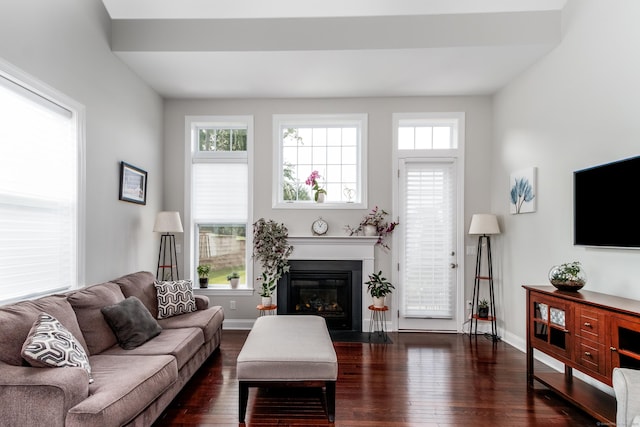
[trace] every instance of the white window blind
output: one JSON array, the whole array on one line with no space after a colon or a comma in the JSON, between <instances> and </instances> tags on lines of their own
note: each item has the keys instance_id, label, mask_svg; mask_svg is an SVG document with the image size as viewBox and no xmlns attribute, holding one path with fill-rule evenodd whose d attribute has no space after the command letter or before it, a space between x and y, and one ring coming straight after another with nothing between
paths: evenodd
<instances>
[{"instance_id":1,"label":"white window blind","mask_svg":"<svg viewBox=\"0 0 640 427\"><path fill-rule=\"evenodd\" d=\"M193 168L193 217L195 223L244 223L248 221L248 163L194 163Z\"/></svg>"},{"instance_id":2,"label":"white window blind","mask_svg":"<svg viewBox=\"0 0 640 427\"><path fill-rule=\"evenodd\" d=\"M404 251L406 258L404 264L404 315L408 317L451 318L454 314L454 290L455 282L452 277L452 271L449 266L450 254L454 247L452 228L454 224L454 216L452 198L455 187L454 176L454 164L447 162L406 162L404 175L406 216L404 225L406 238Z\"/></svg>"},{"instance_id":3,"label":"white window blind","mask_svg":"<svg viewBox=\"0 0 640 427\"><path fill-rule=\"evenodd\" d=\"M78 198L78 139L75 115L58 104L0 75L0 278L0 300L8 301L77 286Z\"/></svg>"}]
</instances>

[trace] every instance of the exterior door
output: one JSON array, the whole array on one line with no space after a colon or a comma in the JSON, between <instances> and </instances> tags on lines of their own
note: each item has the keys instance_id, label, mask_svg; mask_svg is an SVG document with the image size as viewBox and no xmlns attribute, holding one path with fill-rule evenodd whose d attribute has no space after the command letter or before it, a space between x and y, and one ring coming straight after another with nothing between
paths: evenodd
<instances>
[{"instance_id":1,"label":"exterior door","mask_svg":"<svg viewBox=\"0 0 640 427\"><path fill-rule=\"evenodd\" d=\"M398 264L399 280L399 315L398 324L399 330L418 330L457 331L462 323L459 311L461 287L459 283L457 253L458 244L457 227L458 200L457 189L457 160L453 158L399 159L398 204L401 221Z\"/></svg>"}]
</instances>

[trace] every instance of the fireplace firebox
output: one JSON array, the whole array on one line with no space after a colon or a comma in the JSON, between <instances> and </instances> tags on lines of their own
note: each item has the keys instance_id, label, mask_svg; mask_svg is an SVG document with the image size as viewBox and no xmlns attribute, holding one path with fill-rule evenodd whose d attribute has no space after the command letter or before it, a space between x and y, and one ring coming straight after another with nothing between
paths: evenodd
<instances>
[{"instance_id":1,"label":"fireplace firebox","mask_svg":"<svg viewBox=\"0 0 640 427\"><path fill-rule=\"evenodd\" d=\"M290 271L279 280L277 296L278 314L309 315L316 315L324 317L330 330L356 331L360 333L362 322L361 317L362 262L354 260L290 260Z\"/></svg>"}]
</instances>

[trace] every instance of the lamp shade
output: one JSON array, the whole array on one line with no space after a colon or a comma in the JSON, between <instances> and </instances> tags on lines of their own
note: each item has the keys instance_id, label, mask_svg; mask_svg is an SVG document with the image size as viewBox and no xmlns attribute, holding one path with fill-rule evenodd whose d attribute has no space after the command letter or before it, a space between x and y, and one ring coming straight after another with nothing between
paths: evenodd
<instances>
[{"instance_id":1,"label":"lamp shade","mask_svg":"<svg viewBox=\"0 0 640 427\"><path fill-rule=\"evenodd\" d=\"M183 232L183 229L178 211L164 211L157 214L153 230L155 232L163 232L167 233L178 232Z\"/></svg>"},{"instance_id":2,"label":"lamp shade","mask_svg":"<svg viewBox=\"0 0 640 427\"><path fill-rule=\"evenodd\" d=\"M496 215L491 214L474 214L472 217L470 226L469 230L469 234L476 235L483 235L500 234L500 231Z\"/></svg>"}]
</instances>

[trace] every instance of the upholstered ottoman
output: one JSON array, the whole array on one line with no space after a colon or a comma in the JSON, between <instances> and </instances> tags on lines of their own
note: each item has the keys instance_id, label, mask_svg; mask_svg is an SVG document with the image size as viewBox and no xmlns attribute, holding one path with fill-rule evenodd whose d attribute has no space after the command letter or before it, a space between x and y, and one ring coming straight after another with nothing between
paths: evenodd
<instances>
[{"instance_id":1,"label":"upholstered ottoman","mask_svg":"<svg viewBox=\"0 0 640 427\"><path fill-rule=\"evenodd\" d=\"M249 387L283 386L290 385L312 385L324 382L326 393L326 401L328 420L333 422L335 418L335 389L338 371L337 357L324 319L318 316L296 315L278 315L258 318L249 334L237 360L237 375L239 382L239 422L244 423L249 391Z\"/></svg>"}]
</instances>

